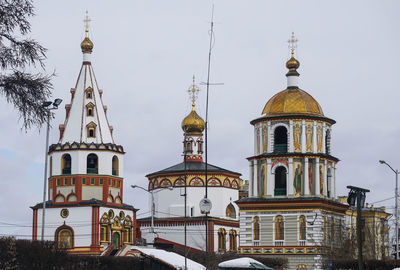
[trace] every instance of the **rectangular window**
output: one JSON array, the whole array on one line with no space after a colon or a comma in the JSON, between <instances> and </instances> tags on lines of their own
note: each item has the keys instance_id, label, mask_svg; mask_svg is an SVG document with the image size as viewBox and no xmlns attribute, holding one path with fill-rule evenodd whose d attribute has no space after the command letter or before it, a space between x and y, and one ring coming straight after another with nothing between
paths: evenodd
<instances>
[{"instance_id":1,"label":"rectangular window","mask_svg":"<svg viewBox=\"0 0 400 270\"><path fill-rule=\"evenodd\" d=\"M94 178L91 178L91 185L94 185L95 183L95 182Z\"/></svg>"},{"instance_id":2,"label":"rectangular window","mask_svg":"<svg viewBox=\"0 0 400 270\"><path fill-rule=\"evenodd\" d=\"M116 181L114 179L113 181L113 185L115 188L116 184Z\"/></svg>"},{"instance_id":3,"label":"rectangular window","mask_svg":"<svg viewBox=\"0 0 400 270\"><path fill-rule=\"evenodd\" d=\"M86 179L84 178L82 178L82 183L83 185L86 184Z\"/></svg>"},{"instance_id":4,"label":"rectangular window","mask_svg":"<svg viewBox=\"0 0 400 270\"><path fill-rule=\"evenodd\" d=\"M60 186L60 179L57 179L57 186Z\"/></svg>"},{"instance_id":5,"label":"rectangular window","mask_svg":"<svg viewBox=\"0 0 400 270\"><path fill-rule=\"evenodd\" d=\"M101 177L100 179L100 185L104 184L103 183L103 179Z\"/></svg>"},{"instance_id":6,"label":"rectangular window","mask_svg":"<svg viewBox=\"0 0 400 270\"><path fill-rule=\"evenodd\" d=\"M72 178L72 184L75 185L75 178Z\"/></svg>"},{"instance_id":7,"label":"rectangular window","mask_svg":"<svg viewBox=\"0 0 400 270\"><path fill-rule=\"evenodd\" d=\"M66 177L64 180L64 185L68 185L68 179Z\"/></svg>"},{"instance_id":8,"label":"rectangular window","mask_svg":"<svg viewBox=\"0 0 400 270\"><path fill-rule=\"evenodd\" d=\"M118 181L118 187L120 187L120 181Z\"/></svg>"},{"instance_id":9,"label":"rectangular window","mask_svg":"<svg viewBox=\"0 0 400 270\"><path fill-rule=\"evenodd\" d=\"M111 185L111 179L109 179L108 184L110 187Z\"/></svg>"}]
</instances>

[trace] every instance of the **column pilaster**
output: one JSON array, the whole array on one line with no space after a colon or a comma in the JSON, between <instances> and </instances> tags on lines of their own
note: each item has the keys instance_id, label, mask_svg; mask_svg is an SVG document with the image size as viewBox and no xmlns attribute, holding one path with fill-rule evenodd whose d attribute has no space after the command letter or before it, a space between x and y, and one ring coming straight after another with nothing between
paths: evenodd
<instances>
[{"instance_id":1,"label":"column pilaster","mask_svg":"<svg viewBox=\"0 0 400 270\"><path fill-rule=\"evenodd\" d=\"M316 160L315 165L315 195L318 196L320 195L320 175L319 170L320 162L319 158L314 159Z\"/></svg>"},{"instance_id":2,"label":"column pilaster","mask_svg":"<svg viewBox=\"0 0 400 270\"><path fill-rule=\"evenodd\" d=\"M288 174L287 185L288 183L287 189L288 193L286 194L289 196L294 196L293 185L293 158L289 158L288 160L289 166L288 170Z\"/></svg>"},{"instance_id":3,"label":"column pilaster","mask_svg":"<svg viewBox=\"0 0 400 270\"><path fill-rule=\"evenodd\" d=\"M309 177L308 170L309 164L308 159L306 156L304 159L304 168L303 172L304 178L304 195L310 195L309 184Z\"/></svg>"},{"instance_id":4,"label":"column pilaster","mask_svg":"<svg viewBox=\"0 0 400 270\"><path fill-rule=\"evenodd\" d=\"M272 159L267 159L267 196L271 196L272 197L274 193L274 181L272 173L271 160Z\"/></svg>"}]
</instances>

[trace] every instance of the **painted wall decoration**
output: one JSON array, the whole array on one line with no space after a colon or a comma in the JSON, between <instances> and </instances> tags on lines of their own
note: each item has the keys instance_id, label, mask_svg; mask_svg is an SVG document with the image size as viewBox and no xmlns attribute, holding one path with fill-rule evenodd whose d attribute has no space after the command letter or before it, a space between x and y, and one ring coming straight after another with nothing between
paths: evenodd
<instances>
[{"instance_id":1,"label":"painted wall decoration","mask_svg":"<svg viewBox=\"0 0 400 270\"><path fill-rule=\"evenodd\" d=\"M214 177L208 180L208 185L211 186L221 186L221 184L220 180Z\"/></svg>"},{"instance_id":2,"label":"painted wall decoration","mask_svg":"<svg viewBox=\"0 0 400 270\"><path fill-rule=\"evenodd\" d=\"M280 216L276 216L275 221L275 240L284 240L284 222L283 217L279 215Z\"/></svg>"},{"instance_id":3,"label":"painted wall decoration","mask_svg":"<svg viewBox=\"0 0 400 270\"><path fill-rule=\"evenodd\" d=\"M312 152L313 149L312 144L312 135L313 137L312 129L311 125L307 125L306 130L306 151L308 152Z\"/></svg>"},{"instance_id":4,"label":"painted wall decoration","mask_svg":"<svg viewBox=\"0 0 400 270\"><path fill-rule=\"evenodd\" d=\"M294 165L294 181L293 179L294 192L295 196L300 196L302 193L302 174L303 176L302 164L299 162L295 162Z\"/></svg>"},{"instance_id":5,"label":"painted wall decoration","mask_svg":"<svg viewBox=\"0 0 400 270\"><path fill-rule=\"evenodd\" d=\"M318 126L317 131L317 152L320 153L322 152L322 127L320 126Z\"/></svg>"},{"instance_id":6,"label":"painted wall decoration","mask_svg":"<svg viewBox=\"0 0 400 270\"><path fill-rule=\"evenodd\" d=\"M300 152L301 150L301 131L300 124L298 123L296 123L294 127L294 151L296 152Z\"/></svg>"},{"instance_id":7,"label":"painted wall decoration","mask_svg":"<svg viewBox=\"0 0 400 270\"><path fill-rule=\"evenodd\" d=\"M260 228L259 217L257 216L256 215L253 219L253 240L260 240Z\"/></svg>"},{"instance_id":8,"label":"painted wall decoration","mask_svg":"<svg viewBox=\"0 0 400 270\"><path fill-rule=\"evenodd\" d=\"M306 220L304 215L303 215L299 217L299 240L306 240Z\"/></svg>"},{"instance_id":9,"label":"painted wall decoration","mask_svg":"<svg viewBox=\"0 0 400 270\"><path fill-rule=\"evenodd\" d=\"M268 140L267 127L265 126L264 125L262 134L263 140L263 153L267 153L268 149Z\"/></svg>"},{"instance_id":10,"label":"painted wall decoration","mask_svg":"<svg viewBox=\"0 0 400 270\"><path fill-rule=\"evenodd\" d=\"M323 194L324 188L324 165L322 164L320 164L319 169L319 173L320 189L320 194Z\"/></svg>"},{"instance_id":11,"label":"painted wall decoration","mask_svg":"<svg viewBox=\"0 0 400 270\"><path fill-rule=\"evenodd\" d=\"M191 186L202 186L204 185L203 180L197 177L193 179L192 179L189 184Z\"/></svg>"},{"instance_id":12,"label":"painted wall decoration","mask_svg":"<svg viewBox=\"0 0 400 270\"><path fill-rule=\"evenodd\" d=\"M258 184L258 195L262 197L266 195L266 172L265 174L266 168L265 163L261 163L260 166L259 179Z\"/></svg>"}]
</instances>

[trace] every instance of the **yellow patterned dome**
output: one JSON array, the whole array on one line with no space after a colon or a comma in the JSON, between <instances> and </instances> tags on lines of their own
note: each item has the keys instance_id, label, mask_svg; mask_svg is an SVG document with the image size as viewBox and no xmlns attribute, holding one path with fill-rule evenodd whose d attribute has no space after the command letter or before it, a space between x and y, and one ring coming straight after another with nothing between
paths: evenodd
<instances>
[{"instance_id":1,"label":"yellow patterned dome","mask_svg":"<svg viewBox=\"0 0 400 270\"><path fill-rule=\"evenodd\" d=\"M298 114L307 115L320 116L324 116L322 109L318 103L311 95L304 91L298 88L290 88L282 91L273 96L266 104L261 114L265 114L268 116L281 116Z\"/></svg>"},{"instance_id":2,"label":"yellow patterned dome","mask_svg":"<svg viewBox=\"0 0 400 270\"><path fill-rule=\"evenodd\" d=\"M189 133L202 133L205 127L205 123L203 119L196 113L194 104L192 104L192 110L183 120L181 125L184 132Z\"/></svg>"},{"instance_id":3,"label":"yellow patterned dome","mask_svg":"<svg viewBox=\"0 0 400 270\"><path fill-rule=\"evenodd\" d=\"M85 38L81 43L81 48L83 53L91 53L94 46L92 41L88 38L90 37L85 37Z\"/></svg>"}]
</instances>

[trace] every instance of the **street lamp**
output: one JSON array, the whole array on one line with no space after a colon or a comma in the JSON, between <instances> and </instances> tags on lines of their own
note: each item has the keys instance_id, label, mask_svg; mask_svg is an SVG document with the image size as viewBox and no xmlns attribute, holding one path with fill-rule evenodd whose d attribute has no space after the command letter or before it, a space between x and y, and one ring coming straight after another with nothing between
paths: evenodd
<instances>
[{"instance_id":1,"label":"street lamp","mask_svg":"<svg viewBox=\"0 0 400 270\"><path fill-rule=\"evenodd\" d=\"M358 187L352 186L348 186L346 187L350 190L347 201L348 201L349 205L354 207L356 202L357 204L357 234L358 254L358 258L359 270L363 270L362 246L362 232L361 217L362 213L361 210L364 205L366 197L366 193L371 191L370 190Z\"/></svg>"},{"instance_id":2,"label":"street lamp","mask_svg":"<svg viewBox=\"0 0 400 270\"><path fill-rule=\"evenodd\" d=\"M42 103L42 107L47 111L47 124L46 139L45 158L44 179L43 203L42 220L42 224L41 241L44 241L45 219L46 201L47 181L47 172L48 158L47 159L48 152L49 138L50 120L51 113L49 111L58 109L58 106L62 103L62 99L57 98L53 101L55 102L50 101L46 101ZM49 106L52 105L51 109Z\"/></svg>"},{"instance_id":3,"label":"street lamp","mask_svg":"<svg viewBox=\"0 0 400 270\"><path fill-rule=\"evenodd\" d=\"M398 193L398 176L400 172L397 169L395 170L387 163L383 160L379 160L380 163L383 164L387 165L395 174L396 175L395 180L396 178L395 195L395 231L396 245L395 252L396 252L395 256L396 260L398 259L399 245L399 240L398 242L399 237L398 232Z\"/></svg>"},{"instance_id":4,"label":"street lamp","mask_svg":"<svg viewBox=\"0 0 400 270\"><path fill-rule=\"evenodd\" d=\"M143 190L151 194L151 231L150 231L153 235L153 244L154 242L154 210L155 212L154 205L154 193L155 193L159 192L166 189L170 190L174 190L173 189L171 186L158 190L155 192L154 191L153 189L150 191L140 186L136 185L131 185L132 188L138 188Z\"/></svg>"}]
</instances>

